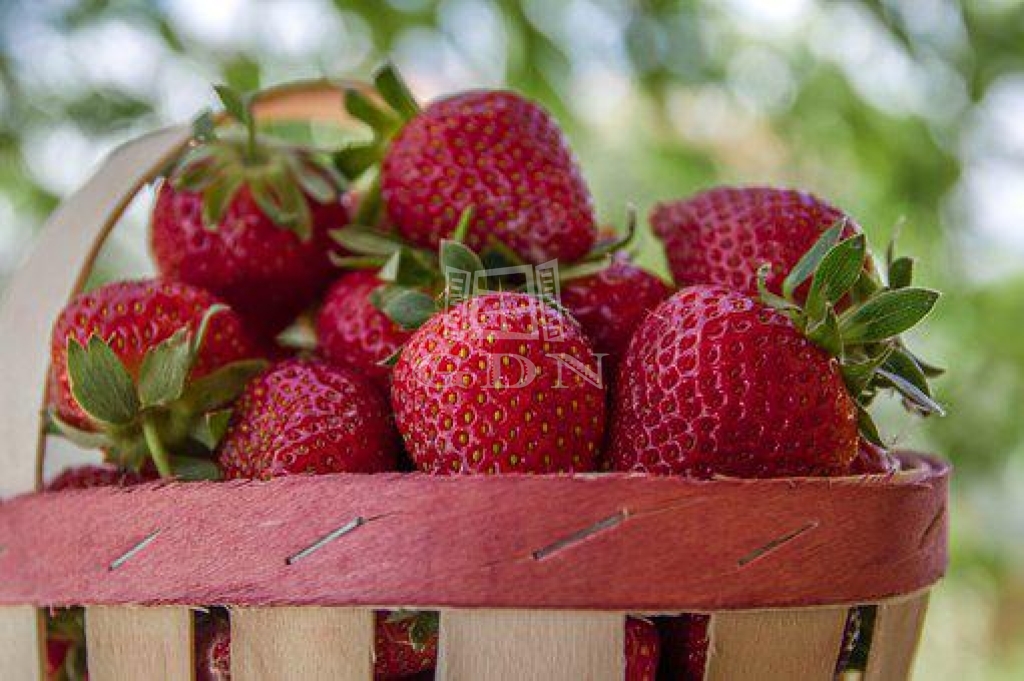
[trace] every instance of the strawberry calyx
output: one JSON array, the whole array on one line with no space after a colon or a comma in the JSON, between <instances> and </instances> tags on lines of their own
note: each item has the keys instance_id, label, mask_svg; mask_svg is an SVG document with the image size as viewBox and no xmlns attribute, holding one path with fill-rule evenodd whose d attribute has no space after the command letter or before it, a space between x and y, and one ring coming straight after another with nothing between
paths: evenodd
<instances>
[{"instance_id":1,"label":"strawberry calyx","mask_svg":"<svg viewBox=\"0 0 1024 681\"><path fill-rule=\"evenodd\" d=\"M242 360L227 364L202 378L189 379L213 317L228 308L217 303L207 310L195 332L184 327L147 351L134 376L106 341L94 334L84 345L70 337L67 346L68 375L73 399L96 427L87 431L70 425L51 412L50 420L56 432L83 447L103 449L109 462L138 472L151 458L161 477L177 477L185 479L216 479L219 475L218 469L209 458L226 430L230 417L230 405L250 380L265 369L267 362L259 359Z\"/></svg>"},{"instance_id":2,"label":"strawberry calyx","mask_svg":"<svg viewBox=\"0 0 1024 681\"><path fill-rule=\"evenodd\" d=\"M431 641L437 637L439 630L439 616L437 612L432 611L396 610L388 613L384 622L391 623L411 622L408 628L410 646L417 652L421 652L427 648Z\"/></svg>"},{"instance_id":3,"label":"strawberry calyx","mask_svg":"<svg viewBox=\"0 0 1024 681\"><path fill-rule=\"evenodd\" d=\"M846 387L857 404L861 434L870 442L882 444L878 431L866 409L880 390L895 390L909 411L924 416L945 413L934 398L928 380L942 371L920 359L907 346L901 334L917 325L933 308L940 294L933 290L912 285L913 259L895 256L893 244L888 248L884 281L872 263L865 235L860 233L841 239L846 223L845 218L827 229L784 278L781 294L767 290L767 280L771 267L767 263L758 270L758 287L762 303L785 314L810 341L838 360ZM809 289L803 302L797 301L797 289L809 281Z\"/></svg>"},{"instance_id":4,"label":"strawberry calyx","mask_svg":"<svg viewBox=\"0 0 1024 681\"><path fill-rule=\"evenodd\" d=\"M373 96L355 88L347 88L344 95L344 107L351 116L367 125L372 133L371 139L352 143L333 153L334 167L348 180L354 182L362 178L368 178L368 184L354 221L361 224L376 224L381 214L380 179L379 167L390 142L406 123L419 113L420 107L398 70L389 62L385 62L373 76Z\"/></svg>"},{"instance_id":5,"label":"strawberry calyx","mask_svg":"<svg viewBox=\"0 0 1024 681\"><path fill-rule=\"evenodd\" d=\"M202 220L207 229L215 231L235 196L243 187L247 188L256 204L276 226L292 232L305 241L312 237L312 216L306 196L322 204L339 201L345 181L316 150L260 136L252 109L255 93L241 94L224 84L214 88L227 114L238 125L219 132L209 111L203 114L195 121L193 140L189 149L170 173L169 180L176 189L202 194Z\"/></svg>"},{"instance_id":6,"label":"strawberry calyx","mask_svg":"<svg viewBox=\"0 0 1024 681\"><path fill-rule=\"evenodd\" d=\"M81 681L88 678L86 667L86 655L84 621L84 611L80 608L64 608L65 609L52 610L47 614L46 623L48 678L54 681Z\"/></svg>"}]
</instances>

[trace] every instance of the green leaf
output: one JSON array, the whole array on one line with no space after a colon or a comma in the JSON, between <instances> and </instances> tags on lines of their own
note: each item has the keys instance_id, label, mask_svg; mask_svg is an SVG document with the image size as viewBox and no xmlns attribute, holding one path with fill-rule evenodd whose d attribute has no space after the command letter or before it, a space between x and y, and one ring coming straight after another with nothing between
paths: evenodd
<instances>
[{"instance_id":1,"label":"green leaf","mask_svg":"<svg viewBox=\"0 0 1024 681\"><path fill-rule=\"evenodd\" d=\"M205 311L198 325L195 333L190 336L190 345L193 355L197 354L205 341L209 326L214 317L228 310L228 306L222 303L216 303L209 306Z\"/></svg>"},{"instance_id":2,"label":"green leaf","mask_svg":"<svg viewBox=\"0 0 1024 681\"><path fill-rule=\"evenodd\" d=\"M175 477L184 480L192 481L205 480L221 480L220 468L213 461L197 457L171 456L170 460L171 468Z\"/></svg>"},{"instance_id":3,"label":"green leaf","mask_svg":"<svg viewBox=\"0 0 1024 681\"><path fill-rule=\"evenodd\" d=\"M877 354L858 361L845 360L841 366L841 371L849 393L855 397L859 396L871 383L876 371L889 356L892 350L892 346L887 346Z\"/></svg>"},{"instance_id":4,"label":"green leaf","mask_svg":"<svg viewBox=\"0 0 1024 681\"><path fill-rule=\"evenodd\" d=\"M204 226L208 229L215 230L218 226L223 216L242 183L243 179L240 174L232 173L225 173L204 188L202 195L202 217Z\"/></svg>"},{"instance_id":5,"label":"green leaf","mask_svg":"<svg viewBox=\"0 0 1024 681\"><path fill-rule=\"evenodd\" d=\"M335 242L351 253L362 255L379 255L390 256L396 253L402 248L403 244L393 237L371 227L360 225L350 225L343 228L330 231L330 236Z\"/></svg>"},{"instance_id":6,"label":"green leaf","mask_svg":"<svg viewBox=\"0 0 1024 681\"><path fill-rule=\"evenodd\" d=\"M174 187L180 189L188 191L203 191L219 179L222 170L227 163L224 153L217 147L213 145L201 145L188 150L173 173L172 182Z\"/></svg>"},{"instance_id":7,"label":"green leaf","mask_svg":"<svg viewBox=\"0 0 1024 681\"><path fill-rule=\"evenodd\" d=\"M895 289L910 287L913 277L914 259L907 257L901 257L892 261L888 269L888 279L889 287Z\"/></svg>"},{"instance_id":8,"label":"green leaf","mask_svg":"<svg viewBox=\"0 0 1024 681\"><path fill-rule=\"evenodd\" d=\"M356 270L377 269L386 265L388 260L387 256L341 256L334 252L329 252L328 257L332 264L339 268L349 270Z\"/></svg>"},{"instance_id":9,"label":"green leaf","mask_svg":"<svg viewBox=\"0 0 1024 681\"><path fill-rule=\"evenodd\" d=\"M85 348L74 339L69 339L67 348L68 370L72 394L79 406L91 417L99 422L116 425L125 425L133 421L140 409L140 404L131 375L111 348L99 336L93 335Z\"/></svg>"},{"instance_id":10,"label":"green leaf","mask_svg":"<svg viewBox=\"0 0 1024 681\"><path fill-rule=\"evenodd\" d=\"M561 282L576 280L597 274L607 269L612 262L611 256L606 256L599 260L595 260L587 259L579 261L564 268L559 269L558 273L558 277Z\"/></svg>"},{"instance_id":11,"label":"green leaf","mask_svg":"<svg viewBox=\"0 0 1024 681\"><path fill-rule=\"evenodd\" d=\"M469 230L472 225L472 220L475 210L473 206L468 206L461 212L459 220L450 240L457 242L461 244L465 244L467 239Z\"/></svg>"},{"instance_id":12,"label":"green leaf","mask_svg":"<svg viewBox=\"0 0 1024 681\"><path fill-rule=\"evenodd\" d=\"M806 337L821 348L831 356L840 357L843 352L843 341L839 331L838 319L831 304L826 302L822 318L815 323L809 324L804 333Z\"/></svg>"},{"instance_id":13,"label":"green leaf","mask_svg":"<svg viewBox=\"0 0 1024 681\"><path fill-rule=\"evenodd\" d=\"M387 367L394 367L397 363L401 355L402 347L399 347L390 355L377 363L378 366Z\"/></svg>"},{"instance_id":14,"label":"green leaf","mask_svg":"<svg viewBox=\"0 0 1024 681\"><path fill-rule=\"evenodd\" d=\"M484 267L482 262L475 252L463 244L453 240L443 239L441 243L439 261L447 279L450 272L467 272L472 273L483 271Z\"/></svg>"},{"instance_id":15,"label":"green leaf","mask_svg":"<svg viewBox=\"0 0 1024 681\"><path fill-rule=\"evenodd\" d=\"M901 395L922 412L926 414L932 414L945 415L945 409L927 394L919 389L913 382L895 373L882 368L877 371L877 376L883 379L883 383L897 390Z\"/></svg>"},{"instance_id":16,"label":"green leaf","mask_svg":"<svg viewBox=\"0 0 1024 681\"><path fill-rule=\"evenodd\" d=\"M636 207L632 204L628 204L626 210L626 227L625 234L621 237L597 246L584 257L585 261L600 259L607 255L626 250L632 245L635 240L637 233L637 212Z\"/></svg>"},{"instance_id":17,"label":"green leaf","mask_svg":"<svg viewBox=\"0 0 1024 681\"><path fill-rule=\"evenodd\" d=\"M356 224L365 225L375 225L379 223L383 210L381 194L381 180L379 172L373 172L371 181L362 193L360 197L355 217L352 221Z\"/></svg>"},{"instance_id":18,"label":"green leaf","mask_svg":"<svg viewBox=\"0 0 1024 681\"><path fill-rule=\"evenodd\" d=\"M283 168L279 166L270 169L261 176L252 178L249 183L251 194L261 210L278 226L292 231L303 241L308 241L312 233L312 219L307 201L295 182Z\"/></svg>"},{"instance_id":19,"label":"green leaf","mask_svg":"<svg viewBox=\"0 0 1024 681\"><path fill-rule=\"evenodd\" d=\"M415 651L421 651L425 649L432 639L438 635L439 627L439 616L437 612L429 611L424 611L417 614L412 624L409 628L409 635L411 646Z\"/></svg>"},{"instance_id":20,"label":"green leaf","mask_svg":"<svg viewBox=\"0 0 1024 681\"><path fill-rule=\"evenodd\" d=\"M872 417L862 406L858 405L857 410L858 429L862 437L874 444L880 446L885 446Z\"/></svg>"},{"instance_id":21,"label":"green leaf","mask_svg":"<svg viewBox=\"0 0 1024 681\"><path fill-rule=\"evenodd\" d=\"M419 291L408 289L402 289L392 295L387 295L381 299L381 311L391 320L406 329L417 329L437 312L436 302L431 296Z\"/></svg>"},{"instance_id":22,"label":"green leaf","mask_svg":"<svg viewBox=\"0 0 1024 681\"><path fill-rule=\"evenodd\" d=\"M382 268L378 275L381 280L406 287L425 287L430 285L438 279L438 274L433 265L422 252L406 247L400 247L388 260Z\"/></svg>"},{"instance_id":23,"label":"green leaf","mask_svg":"<svg viewBox=\"0 0 1024 681\"><path fill-rule=\"evenodd\" d=\"M228 409L222 409L205 414L194 423L190 434L192 438L211 451L215 450L226 432L229 425L232 412Z\"/></svg>"},{"instance_id":24,"label":"green leaf","mask_svg":"<svg viewBox=\"0 0 1024 681\"><path fill-rule=\"evenodd\" d=\"M829 229L824 231L815 243L801 258L784 279L782 287L783 298L791 299L799 286L812 276L817 269L821 261L833 246L837 244L846 225L846 218L836 221Z\"/></svg>"},{"instance_id":25,"label":"green leaf","mask_svg":"<svg viewBox=\"0 0 1024 681\"><path fill-rule=\"evenodd\" d=\"M812 319L820 319L827 305L834 306L856 283L864 266L866 254L866 239L863 233L843 241L831 248L822 259L814 273L806 305L807 315Z\"/></svg>"},{"instance_id":26,"label":"green leaf","mask_svg":"<svg viewBox=\"0 0 1024 681\"><path fill-rule=\"evenodd\" d=\"M372 128L378 137L397 127L399 122L395 117L362 92L354 88L350 88L345 90L344 99L345 109L355 118Z\"/></svg>"},{"instance_id":27,"label":"green leaf","mask_svg":"<svg viewBox=\"0 0 1024 681\"><path fill-rule=\"evenodd\" d=\"M333 181L325 168L318 167L315 163L309 160L298 160L293 163L293 172L295 180L301 189L318 203L327 204L337 200L339 193L339 186Z\"/></svg>"},{"instance_id":28,"label":"green leaf","mask_svg":"<svg viewBox=\"0 0 1024 681\"><path fill-rule=\"evenodd\" d=\"M251 98L240 93L234 89L227 85L218 85L213 87L218 96L226 112L238 122L247 127L251 126L253 122L250 105L251 103Z\"/></svg>"},{"instance_id":29,"label":"green leaf","mask_svg":"<svg viewBox=\"0 0 1024 681\"><path fill-rule=\"evenodd\" d=\"M419 111L419 106L403 78L392 63L386 61L374 76L374 84L381 96L395 112L399 114L403 121L408 121L417 115Z\"/></svg>"},{"instance_id":30,"label":"green leaf","mask_svg":"<svg viewBox=\"0 0 1024 681\"><path fill-rule=\"evenodd\" d=\"M844 340L847 344L856 343L879 342L893 337L912 327L925 317L933 307L940 294L936 291L920 288L904 288L895 290L881 292L861 305L848 310L840 320L840 327Z\"/></svg>"},{"instance_id":31,"label":"green leaf","mask_svg":"<svg viewBox=\"0 0 1024 681\"><path fill-rule=\"evenodd\" d=\"M902 377L911 383L919 390L930 397L931 391L926 375L912 354L902 348L894 348L883 365L886 370Z\"/></svg>"},{"instance_id":32,"label":"green leaf","mask_svg":"<svg viewBox=\"0 0 1024 681\"><path fill-rule=\"evenodd\" d=\"M351 143L332 154L332 160L336 169L345 177L350 180L354 180L360 177L369 169L381 160L383 154L380 143L376 141Z\"/></svg>"},{"instance_id":33,"label":"green leaf","mask_svg":"<svg viewBox=\"0 0 1024 681\"><path fill-rule=\"evenodd\" d=\"M767 277L771 270L771 264L765 263L758 268L756 282L761 302L772 309L797 313L802 312L797 304L772 292L767 288Z\"/></svg>"},{"instance_id":34,"label":"green leaf","mask_svg":"<svg viewBox=\"0 0 1024 681\"><path fill-rule=\"evenodd\" d=\"M488 235L487 242L480 254L481 260L484 264L486 269L498 269L506 267L512 267L521 266L527 264L525 260L509 246L499 239L492 235Z\"/></svg>"},{"instance_id":35,"label":"green leaf","mask_svg":"<svg viewBox=\"0 0 1024 681\"><path fill-rule=\"evenodd\" d=\"M244 389L249 382L267 368L268 361L260 359L249 359L230 363L209 374L190 382L185 391L183 399L194 413L203 413L219 409L231 403Z\"/></svg>"},{"instance_id":36,"label":"green leaf","mask_svg":"<svg viewBox=\"0 0 1024 681\"><path fill-rule=\"evenodd\" d=\"M56 433L80 447L87 449L106 449L114 445L113 441L106 433L85 431L77 428L63 421L55 413L49 412L49 421Z\"/></svg>"},{"instance_id":37,"label":"green leaf","mask_svg":"<svg viewBox=\"0 0 1024 681\"><path fill-rule=\"evenodd\" d=\"M216 138L215 123L214 118L211 111L205 110L198 115L192 124L193 134L194 139L200 142L207 142Z\"/></svg>"},{"instance_id":38,"label":"green leaf","mask_svg":"<svg viewBox=\"0 0 1024 681\"><path fill-rule=\"evenodd\" d=\"M195 359L187 328L182 328L147 352L141 365L138 382L138 394L143 408L166 405L180 398Z\"/></svg>"}]
</instances>

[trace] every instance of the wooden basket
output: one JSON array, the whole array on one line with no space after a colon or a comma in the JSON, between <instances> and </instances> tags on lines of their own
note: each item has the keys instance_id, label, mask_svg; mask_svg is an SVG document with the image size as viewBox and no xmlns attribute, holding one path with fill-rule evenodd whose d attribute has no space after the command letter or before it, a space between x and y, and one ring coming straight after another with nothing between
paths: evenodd
<instances>
[{"instance_id":1,"label":"wooden basket","mask_svg":"<svg viewBox=\"0 0 1024 681\"><path fill-rule=\"evenodd\" d=\"M626 475L531 476L435 478L418 474L346 475L283 478L267 482L161 483L135 488L28 494L41 486L42 419L50 326L69 297L80 290L101 242L134 196L188 143L190 129L179 125L142 137L116 150L85 186L58 209L41 233L36 250L10 283L0 320L0 353L5 381L0 396L0 560L0 679L33 680L41 677L42 610L46 606L85 605L91 680L192 679L192 606L225 605L231 607L233 679L371 680L374 607L437 609L442 613L438 678L477 681L622 679L624 614L711 613L707 679L832 679L850 606L878 604L866 679L905 679L915 653L930 588L946 569L948 466L928 457L905 454L903 473L855 478L699 481ZM337 85L313 83L270 91L256 106L263 120L322 120L347 125Z\"/></svg>"}]
</instances>

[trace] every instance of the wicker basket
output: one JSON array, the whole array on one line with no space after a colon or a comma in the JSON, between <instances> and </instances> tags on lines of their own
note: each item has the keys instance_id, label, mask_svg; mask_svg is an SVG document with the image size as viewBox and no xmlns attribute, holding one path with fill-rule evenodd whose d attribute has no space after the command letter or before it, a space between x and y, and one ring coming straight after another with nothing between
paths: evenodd
<instances>
[{"instance_id":1,"label":"wicker basket","mask_svg":"<svg viewBox=\"0 0 1024 681\"><path fill-rule=\"evenodd\" d=\"M41 678L41 607L85 604L90 676L94 681L192 678L192 606L222 604L231 607L233 679L371 679L374 607L415 607L442 611L438 678L477 681L622 679L624 614L711 613L707 679L832 679L850 606L878 605L865 679L905 679L922 627L928 591L946 569L948 466L931 458L906 454L901 474L858 478L700 481L621 475L532 476L435 478L418 474L348 475L285 478L268 482L171 484L16 496L39 489L42 455L41 418L51 323L68 297L78 291L104 238L133 197L186 145L191 131L185 125L156 132L118 148L86 185L59 208L42 231L36 250L10 284L0 319L0 352L5 380L0 396L0 590L0 679L29 680ZM274 90L259 101L256 114L265 120L322 120L347 125L337 85L313 83Z\"/></svg>"}]
</instances>

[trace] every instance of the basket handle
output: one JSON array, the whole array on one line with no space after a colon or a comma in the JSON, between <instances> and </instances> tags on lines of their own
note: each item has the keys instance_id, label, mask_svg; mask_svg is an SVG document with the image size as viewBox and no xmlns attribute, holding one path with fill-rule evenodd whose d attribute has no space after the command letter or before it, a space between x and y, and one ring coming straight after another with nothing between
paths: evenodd
<instances>
[{"instance_id":1,"label":"basket handle","mask_svg":"<svg viewBox=\"0 0 1024 681\"><path fill-rule=\"evenodd\" d=\"M82 289L102 244L136 194L184 149L191 136L190 125L175 125L141 137L115 149L82 187L62 203L44 224L32 252L10 280L0 312L0 364L6 379L0 387L0 498L37 489L41 482L43 453L42 420L52 323L68 300ZM254 115L263 120L308 120L354 126L354 120L345 113L341 92L348 87L367 88L363 83L312 81L278 87L264 92L254 104Z\"/></svg>"}]
</instances>

